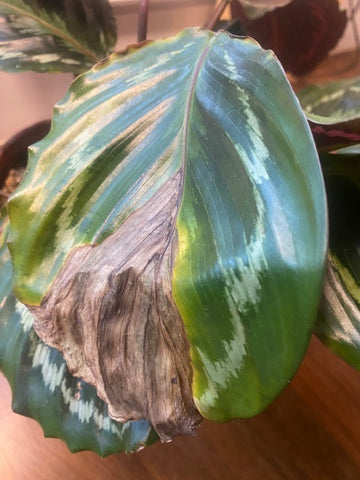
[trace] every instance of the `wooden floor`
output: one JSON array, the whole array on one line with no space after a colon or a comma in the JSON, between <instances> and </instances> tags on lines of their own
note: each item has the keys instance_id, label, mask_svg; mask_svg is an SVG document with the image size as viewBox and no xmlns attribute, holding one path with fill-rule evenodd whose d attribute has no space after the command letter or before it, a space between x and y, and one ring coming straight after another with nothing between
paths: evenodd
<instances>
[{"instance_id":1,"label":"wooden floor","mask_svg":"<svg viewBox=\"0 0 360 480\"><path fill-rule=\"evenodd\" d=\"M4 377L0 376L0 480L170 480L296 480L360 480L360 374L326 350L318 340L314 338L301 368L293 381L267 411L257 417L247 420L238 420L223 425L205 421L196 436L177 438L170 444L157 443L138 453L130 455L118 454L102 459L89 452L71 454L61 440L45 439L40 428L34 421L12 413L10 409L10 390Z\"/></svg>"}]
</instances>

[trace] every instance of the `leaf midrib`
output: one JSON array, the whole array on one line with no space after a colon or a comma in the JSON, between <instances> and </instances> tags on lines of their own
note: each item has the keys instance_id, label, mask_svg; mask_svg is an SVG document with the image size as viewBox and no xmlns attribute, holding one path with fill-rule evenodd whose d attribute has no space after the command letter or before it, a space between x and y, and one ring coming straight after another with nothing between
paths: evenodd
<instances>
[{"instance_id":1,"label":"leaf midrib","mask_svg":"<svg viewBox=\"0 0 360 480\"><path fill-rule=\"evenodd\" d=\"M30 18L44 27L49 33L62 39L67 43L71 45L81 53L85 56L90 58L94 63L98 60L97 56L87 49L80 43L72 37L65 34L65 32L55 27L54 25L35 15L30 12L13 5L9 5L6 1L0 0L0 6L3 6L7 9L11 10L19 15L26 16Z\"/></svg>"},{"instance_id":2,"label":"leaf midrib","mask_svg":"<svg viewBox=\"0 0 360 480\"><path fill-rule=\"evenodd\" d=\"M191 109L194 98L196 88L196 84L199 76L200 71L211 48L211 45L213 41L213 35L208 40L197 62L193 73L191 78L190 85L190 91L188 95L187 102L185 107L184 118L184 126L182 155L181 164L182 176L181 191L179 197L181 200L183 191L186 166L187 153L188 149L189 129L190 120L191 114Z\"/></svg>"}]
</instances>

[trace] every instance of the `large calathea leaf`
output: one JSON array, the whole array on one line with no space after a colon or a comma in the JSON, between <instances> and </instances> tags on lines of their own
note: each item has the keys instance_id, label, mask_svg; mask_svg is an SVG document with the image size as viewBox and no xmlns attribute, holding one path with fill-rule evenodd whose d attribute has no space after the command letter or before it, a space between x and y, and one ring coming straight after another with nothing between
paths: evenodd
<instances>
[{"instance_id":1,"label":"large calathea leaf","mask_svg":"<svg viewBox=\"0 0 360 480\"><path fill-rule=\"evenodd\" d=\"M74 81L65 98L56 106L50 135L31 148L29 173L9 204L15 292L36 316L35 328L45 342L62 350L71 372L96 386L99 396L109 404L110 415L117 420L148 418L164 442L181 433L193 433L202 416L220 421L254 415L268 405L293 376L303 356L313 326L320 294L326 247L326 222L325 197L317 156L307 123L281 68L272 53L261 49L255 42L200 30L186 30L176 37L145 45L98 65Z\"/></svg>"},{"instance_id":2,"label":"large calathea leaf","mask_svg":"<svg viewBox=\"0 0 360 480\"><path fill-rule=\"evenodd\" d=\"M9 380L13 393L13 408L16 412L36 419L43 428L45 435L63 439L72 451L92 450L102 456L122 451L130 452L151 443L157 438L148 421L143 420L121 424L109 418L106 404L99 399L94 388L78 378L73 377L68 370L61 352L44 344L35 333L33 328L34 318L28 309L16 299L12 291L12 271L10 257L6 244L6 239L8 232L8 220L3 218L0 223L0 368Z\"/></svg>"},{"instance_id":3,"label":"large calathea leaf","mask_svg":"<svg viewBox=\"0 0 360 480\"><path fill-rule=\"evenodd\" d=\"M360 155L348 155L330 154L322 156L322 164L325 177L330 219L329 254L324 285L324 292L322 297L319 316L315 331L321 340L332 350L356 368L360 370L360 225L359 221L360 189Z\"/></svg>"},{"instance_id":4,"label":"large calathea leaf","mask_svg":"<svg viewBox=\"0 0 360 480\"><path fill-rule=\"evenodd\" d=\"M0 0L0 69L8 71L34 70L40 72L58 71L65 72L80 72L90 68L93 64L107 56L113 49L116 39L116 26L108 0L59 0L50 2L46 0Z\"/></svg>"}]
</instances>

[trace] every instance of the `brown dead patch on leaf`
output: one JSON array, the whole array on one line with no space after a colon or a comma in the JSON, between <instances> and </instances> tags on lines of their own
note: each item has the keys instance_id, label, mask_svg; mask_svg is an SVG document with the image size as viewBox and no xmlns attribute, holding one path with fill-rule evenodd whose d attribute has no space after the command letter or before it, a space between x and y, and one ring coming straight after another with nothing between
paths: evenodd
<instances>
[{"instance_id":1,"label":"brown dead patch on leaf","mask_svg":"<svg viewBox=\"0 0 360 480\"><path fill-rule=\"evenodd\" d=\"M179 173L167 181L145 205L130 215L117 232L107 238L102 244L78 247L72 251L40 307L30 307L37 318L35 328L40 337L48 344L61 350L72 373L95 386L100 397L108 403L110 417L122 422L146 418L150 421L163 441L168 441L178 434L193 434L201 419L192 397L192 372L189 346L183 323L173 298L171 276L173 260L177 247L177 240L175 226L181 177Z\"/></svg>"}]
</instances>

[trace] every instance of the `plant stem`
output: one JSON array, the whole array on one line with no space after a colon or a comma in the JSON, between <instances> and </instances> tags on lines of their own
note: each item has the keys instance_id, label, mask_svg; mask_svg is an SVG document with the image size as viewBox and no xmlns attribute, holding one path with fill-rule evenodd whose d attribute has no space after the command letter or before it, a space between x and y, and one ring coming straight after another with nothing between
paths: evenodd
<instances>
[{"instance_id":1,"label":"plant stem","mask_svg":"<svg viewBox=\"0 0 360 480\"><path fill-rule=\"evenodd\" d=\"M146 40L147 38L148 15L149 9L149 0L140 0L139 4L138 19L138 33L137 38L138 42L142 42Z\"/></svg>"},{"instance_id":2,"label":"plant stem","mask_svg":"<svg viewBox=\"0 0 360 480\"><path fill-rule=\"evenodd\" d=\"M210 17L206 23L204 24L204 28L211 30L212 30L220 18L228 4L229 4L231 0L221 0L215 7Z\"/></svg>"}]
</instances>

